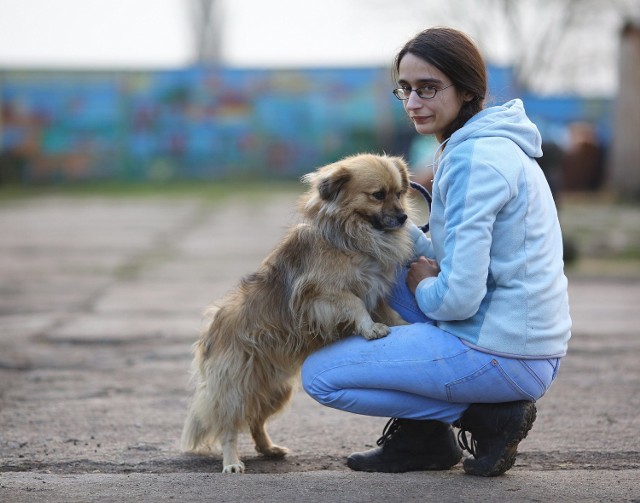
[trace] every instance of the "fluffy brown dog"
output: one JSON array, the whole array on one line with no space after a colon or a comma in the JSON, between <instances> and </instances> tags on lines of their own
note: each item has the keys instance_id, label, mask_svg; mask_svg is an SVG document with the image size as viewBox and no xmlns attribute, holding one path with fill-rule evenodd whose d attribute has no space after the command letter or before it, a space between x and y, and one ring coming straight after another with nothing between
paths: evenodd
<instances>
[{"instance_id":1,"label":"fluffy brown dog","mask_svg":"<svg viewBox=\"0 0 640 503\"><path fill-rule=\"evenodd\" d=\"M195 388L182 436L183 447L190 451L204 444L221 443L223 452L223 473L244 472L244 466L237 453L237 434L247 426L254 438L256 450L266 456L278 458L286 454L288 449L273 444L265 428L265 421L289 402L303 361L313 351L342 337L357 333L370 340L388 335L388 326L405 323L385 302L399 266L408 262L412 254L412 245L407 228L409 173L402 158L361 154L324 167L302 178L312 186L300 203L302 222L290 229L285 238L262 263L257 271L243 279L237 289L229 294L219 307L209 327L195 346L194 369Z\"/></svg>"}]
</instances>

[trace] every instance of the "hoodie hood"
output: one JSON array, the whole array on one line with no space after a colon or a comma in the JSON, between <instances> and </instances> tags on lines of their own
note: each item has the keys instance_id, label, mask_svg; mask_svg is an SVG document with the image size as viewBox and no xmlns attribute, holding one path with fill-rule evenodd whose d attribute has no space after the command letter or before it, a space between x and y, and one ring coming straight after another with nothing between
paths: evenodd
<instances>
[{"instance_id":1,"label":"hoodie hood","mask_svg":"<svg viewBox=\"0 0 640 503\"><path fill-rule=\"evenodd\" d=\"M508 138L519 146L529 157L542 157L542 140L538 128L530 121L525 112L523 102L519 99L515 99L500 106L486 108L471 118L462 128L458 130L450 137L445 150L452 148L457 144L469 138L488 137L501 137Z\"/></svg>"}]
</instances>

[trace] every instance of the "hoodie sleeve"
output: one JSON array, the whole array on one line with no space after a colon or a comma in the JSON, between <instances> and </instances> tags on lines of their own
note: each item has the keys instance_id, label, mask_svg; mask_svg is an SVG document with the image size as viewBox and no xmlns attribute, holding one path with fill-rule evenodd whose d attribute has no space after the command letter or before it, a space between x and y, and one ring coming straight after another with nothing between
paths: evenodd
<instances>
[{"instance_id":1,"label":"hoodie sleeve","mask_svg":"<svg viewBox=\"0 0 640 503\"><path fill-rule=\"evenodd\" d=\"M426 237L425 233L412 223L410 229L410 234L414 244L414 260L417 260L420 256L424 256L428 258L434 258L434 254L432 242L430 238Z\"/></svg>"},{"instance_id":2,"label":"hoodie sleeve","mask_svg":"<svg viewBox=\"0 0 640 503\"><path fill-rule=\"evenodd\" d=\"M441 270L437 278L427 278L418 285L416 292L416 301L423 312L433 319L440 321L465 320L476 314L487 292L493 226L499 211L513 195L509 183L494 166L495 154L489 148L485 155L473 151L475 142L469 141L464 147L452 152L439 178L438 186L444 205L444 225L441 237L444 251L439 264Z\"/></svg>"}]
</instances>

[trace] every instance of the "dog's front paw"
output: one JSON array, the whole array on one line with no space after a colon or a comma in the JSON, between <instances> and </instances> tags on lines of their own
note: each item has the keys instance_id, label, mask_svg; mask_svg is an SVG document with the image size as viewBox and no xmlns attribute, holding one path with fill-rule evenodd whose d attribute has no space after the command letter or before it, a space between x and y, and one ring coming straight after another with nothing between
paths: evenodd
<instances>
[{"instance_id":1,"label":"dog's front paw","mask_svg":"<svg viewBox=\"0 0 640 503\"><path fill-rule=\"evenodd\" d=\"M374 323L369 330L363 330L362 334L365 339L370 340L378 339L384 337L390 333L390 329L387 325L380 323Z\"/></svg>"},{"instance_id":2,"label":"dog's front paw","mask_svg":"<svg viewBox=\"0 0 640 503\"><path fill-rule=\"evenodd\" d=\"M239 461L236 463L230 464L223 467L222 473L244 473L245 471L245 466L243 462Z\"/></svg>"}]
</instances>

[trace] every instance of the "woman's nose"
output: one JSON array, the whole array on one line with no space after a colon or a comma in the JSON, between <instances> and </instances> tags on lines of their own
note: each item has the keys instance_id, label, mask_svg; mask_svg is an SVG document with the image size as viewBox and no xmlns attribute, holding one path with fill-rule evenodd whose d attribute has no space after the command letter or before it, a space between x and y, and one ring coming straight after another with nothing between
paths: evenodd
<instances>
[{"instance_id":1,"label":"woman's nose","mask_svg":"<svg viewBox=\"0 0 640 503\"><path fill-rule=\"evenodd\" d=\"M412 91L409 96L409 97L406 101L406 108L409 109L416 109L421 107L422 105L422 101L421 99L415 91Z\"/></svg>"}]
</instances>

